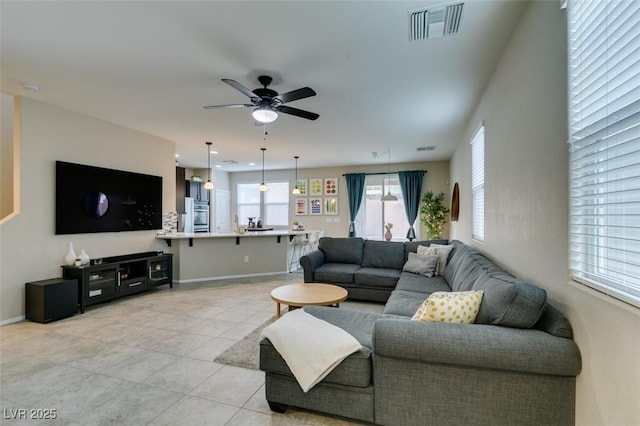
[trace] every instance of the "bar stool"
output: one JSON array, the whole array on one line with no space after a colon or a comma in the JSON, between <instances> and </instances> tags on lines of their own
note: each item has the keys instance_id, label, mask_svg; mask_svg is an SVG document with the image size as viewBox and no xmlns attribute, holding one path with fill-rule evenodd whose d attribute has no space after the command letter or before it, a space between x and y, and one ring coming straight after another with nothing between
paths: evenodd
<instances>
[{"instance_id":1,"label":"bar stool","mask_svg":"<svg viewBox=\"0 0 640 426\"><path fill-rule=\"evenodd\" d=\"M304 235L296 235L290 244L292 245L292 252L289 265L289 272L294 272L291 270L299 270L301 266L300 263L300 258L309 252L309 239Z\"/></svg>"}]
</instances>

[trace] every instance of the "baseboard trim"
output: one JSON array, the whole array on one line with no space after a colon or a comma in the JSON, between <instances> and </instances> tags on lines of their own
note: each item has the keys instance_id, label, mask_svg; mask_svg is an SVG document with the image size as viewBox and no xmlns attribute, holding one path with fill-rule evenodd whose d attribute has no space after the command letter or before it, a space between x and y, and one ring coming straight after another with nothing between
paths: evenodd
<instances>
[{"instance_id":1,"label":"baseboard trim","mask_svg":"<svg viewBox=\"0 0 640 426\"><path fill-rule=\"evenodd\" d=\"M25 316L23 315L24 316L20 316L4 320L0 321L0 326L3 326L19 322L25 320Z\"/></svg>"},{"instance_id":2,"label":"baseboard trim","mask_svg":"<svg viewBox=\"0 0 640 426\"><path fill-rule=\"evenodd\" d=\"M230 279L249 278L253 277L268 276L279 275L288 273L285 269L284 271L265 273L248 274L240 275L236 275L220 276L200 278L182 280L178 280L174 279L174 283L182 284L195 283L207 281L216 281Z\"/></svg>"}]
</instances>

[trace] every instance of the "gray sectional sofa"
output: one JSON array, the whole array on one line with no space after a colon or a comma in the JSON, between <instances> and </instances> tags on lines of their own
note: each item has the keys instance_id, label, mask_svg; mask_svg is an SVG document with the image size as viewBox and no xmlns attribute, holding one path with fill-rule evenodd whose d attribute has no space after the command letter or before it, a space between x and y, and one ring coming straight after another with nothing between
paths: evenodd
<instances>
[{"instance_id":1,"label":"gray sectional sofa","mask_svg":"<svg viewBox=\"0 0 640 426\"><path fill-rule=\"evenodd\" d=\"M382 314L324 307L305 307L307 312L349 332L362 344L363 349L351 355L309 392L303 393L284 361L268 339L260 341L260 368L265 371L266 397L273 411L284 411L289 405L384 425L574 425L575 381L581 369L581 354L572 339L572 329L566 318L546 301L546 294L542 289L516 279L475 249L454 240L444 275L429 278L392 268L388 257L367 253L367 247L400 252L394 244L401 244L405 255L421 243L378 243L346 238L320 241L319 250L302 259L306 281L337 282L361 299L378 301L385 299L386 303ZM475 324L465 325L415 321L410 319L422 302L434 291L460 291L483 290L484 294ZM352 262L336 266L338 258ZM358 253L362 253L359 268L347 265L357 265Z\"/></svg>"},{"instance_id":2,"label":"gray sectional sofa","mask_svg":"<svg viewBox=\"0 0 640 426\"><path fill-rule=\"evenodd\" d=\"M349 300L364 300L380 302L386 302L401 276L403 275L402 270L410 252L415 253L419 245L428 245L432 243L447 244L448 240L435 240L416 242L391 242L368 240L360 238L335 238L325 237L320 239L318 249L302 257L300 263L304 270L304 282L336 283L349 290Z\"/></svg>"}]
</instances>

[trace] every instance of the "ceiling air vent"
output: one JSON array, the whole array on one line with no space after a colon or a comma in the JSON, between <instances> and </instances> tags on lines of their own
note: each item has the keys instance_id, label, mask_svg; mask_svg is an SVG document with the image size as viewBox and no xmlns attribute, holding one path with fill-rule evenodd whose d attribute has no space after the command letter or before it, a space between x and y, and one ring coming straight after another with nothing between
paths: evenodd
<instances>
[{"instance_id":1,"label":"ceiling air vent","mask_svg":"<svg viewBox=\"0 0 640 426\"><path fill-rule=\"evenodd\" d=\"M431 7L427 9L414 10L409 12L409 35L410 41L414 41L423 40L448 36L455 34L459 31L464 3L457 3L449 5L444 5Z\"/></svg>"}]
</instances>

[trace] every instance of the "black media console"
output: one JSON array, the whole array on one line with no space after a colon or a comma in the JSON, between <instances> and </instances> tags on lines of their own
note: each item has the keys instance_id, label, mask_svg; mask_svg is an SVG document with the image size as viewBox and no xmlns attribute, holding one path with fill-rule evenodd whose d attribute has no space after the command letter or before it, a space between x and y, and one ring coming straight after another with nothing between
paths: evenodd
<instances>
[{"instance_id":1,"label":"black media console","mask_svg":"<svg viewBox=\"0 0 640 426\"><path fill-rule=\"evenodd\" d=\"M148 252L103 258L96 264L80 266L62 266L64 279L78 279L78 301L81 313L83 314L86 306L108 301L116 298L142 292L157 286L167 284L172 288L172 254L154 252Z\"/></svg>"}]
</instances>

